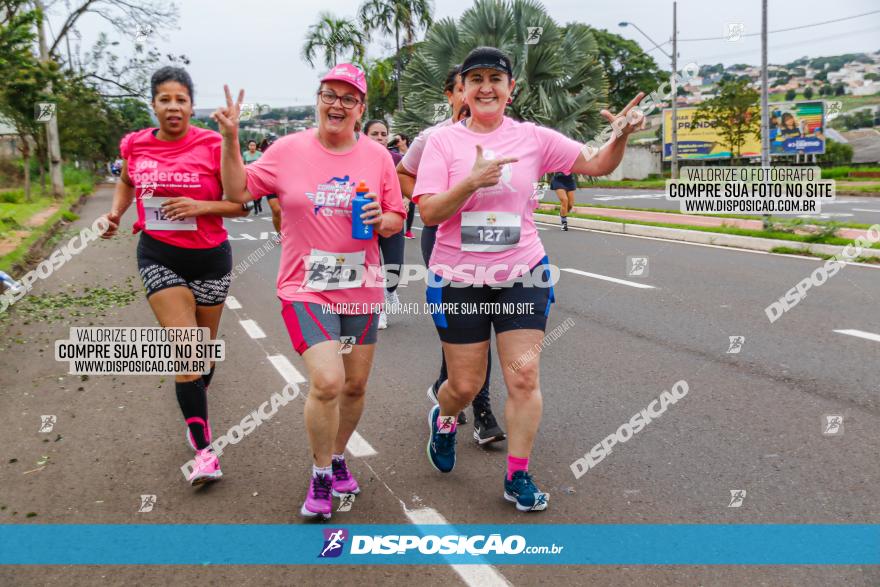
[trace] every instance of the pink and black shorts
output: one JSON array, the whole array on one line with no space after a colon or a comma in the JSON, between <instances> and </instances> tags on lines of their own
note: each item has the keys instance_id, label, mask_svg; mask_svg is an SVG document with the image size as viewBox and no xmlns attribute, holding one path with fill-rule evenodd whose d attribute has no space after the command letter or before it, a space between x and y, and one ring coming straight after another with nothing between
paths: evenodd
<instances>
[{"instance_id":1,"label":"pink and black shorts","mask_svg":"<svg viewBox=\"0 0 880 587\"><path fill-rule=\"evenodd\" d=\"M378 314L340 314L329 311L319 303L282 301L282 316L295 349L301 356L306 350L319 343L333 340L354 345L364 345L375 344L377 340Z\"/></svg>"}]
</instances>

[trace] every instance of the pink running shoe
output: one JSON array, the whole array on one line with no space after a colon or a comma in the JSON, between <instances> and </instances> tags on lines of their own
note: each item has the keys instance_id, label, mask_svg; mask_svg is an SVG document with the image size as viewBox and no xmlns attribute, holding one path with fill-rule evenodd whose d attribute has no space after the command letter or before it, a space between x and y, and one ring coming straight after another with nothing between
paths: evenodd
<instances>
[{"instance_id":1,"label":"pink running shoe","mask_svg":"<svg viewBox=\"0 0 880 587\"><path fill-rule=\"evenodd\" d=\"M222 473L217 456L212 452L210 448L206 448L196 452L194 468L188 479L192 486L196 486L211 482L217 481L222 477Z\"/></svg>"},{"instance_id":2,"label":"pink running shoe","mask_svg":"<svg viewBox=\"0 0 880 587\"><path fill-rule=\"evenodd\" d=\"M358 494L360 490L357 482L348 470L344 459L333 459L332 464L333 479L332 482L332 495L338 497L342 494Z\"/></svg>"},{"instance_id":3,"label":"pink running shoe","mask_svg":"<svg viewBox=\"0 0 880 587\"><path fill-rule=\"evenodd\" d=\"M415 238L411 230L409 230L405 232L405 235L404 235L406 239L413 239Z\"/></svg>"},{"instance_id":4,"label":"pink running shoe","mask_svg":"<svg viewBox=\"0 0 880 587\"><path fill-rule=\"evenodd\" d=\"M332 504L332 499L331 495L332 483L330 475L315 475L313 474L311 478L308 493L300 512L301 516L309 518L315 518L320 516L325 520L331 518Z\"/></svg>"}]
</instances>

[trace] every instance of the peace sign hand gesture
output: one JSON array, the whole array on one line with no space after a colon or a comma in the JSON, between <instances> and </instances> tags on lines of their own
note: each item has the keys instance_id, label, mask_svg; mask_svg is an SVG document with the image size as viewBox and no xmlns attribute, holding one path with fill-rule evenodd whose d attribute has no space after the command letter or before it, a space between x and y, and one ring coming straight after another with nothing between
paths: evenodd
<instances>
[{"instance_id":1,"label":"peace sign hand gesture","mask_svg":"<svg viewBox=\"0 0 880 587\"><path fill-rule=\"evenodd\" d=\"M601 110L600 113L610 124L614 132L615 136L627 136L632 133L643 129L645 125L645 115L637 106L646 95L641 91L636 97L627 104L627 106L616 115L611 114L608 110Z\"/></svg>"},{"instance_id":2,"label":"peace sign hand gesture","mask_svg":"<svg viewBox=\"0 0 880 587\"><path fill-rule=\"evenodd\" d=\"M233 139L237 141L240 115L245 93L243 89L240 90L236 102L233 102L230 90L228 85L224 85L224 89L226 100L226 106L217 108L211 115L211 118L217 122L221 134L225 139L229 140Z\"/></svg>"}]
</instances>

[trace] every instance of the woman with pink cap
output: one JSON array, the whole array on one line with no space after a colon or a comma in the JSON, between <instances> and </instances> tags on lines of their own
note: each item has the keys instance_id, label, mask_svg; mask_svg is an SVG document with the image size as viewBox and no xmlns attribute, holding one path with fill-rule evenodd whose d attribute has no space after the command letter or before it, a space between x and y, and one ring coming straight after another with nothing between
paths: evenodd
<instances>
[{"instance_id":1,"label":"woman with pink cap","mask_svg":"<svg viewBox=\"0 0 880 587\"><path fill-rule=\"evenodd\" d=\"M364 114L367 89L364 72L349 63L334 66L322 79L316 97L318 127L280 138L259 160L245 167L238 149L238 125L243 89L234 103L229 88L225 87L227 104L213 113L223 135L222 176L227 198L238 203L275 193L281 208L281 255L276 290L282 305L282 316L294 347L306 364L310 385L304 413L313 461L308 493L300 512L303 517L331 517L332 495L357 494L360 490L344 459L344 450L361 417L377 336L377 316L384 300L384 284L374 276L381 275L377 237L400 233L406 215L392 158L386 148L355 131L355 124ZM363 241L352 237L352 200L361 181L368 186L372 202L363 206L362 223L373 226L373 237Z\"/></svg>"}]
</instances>

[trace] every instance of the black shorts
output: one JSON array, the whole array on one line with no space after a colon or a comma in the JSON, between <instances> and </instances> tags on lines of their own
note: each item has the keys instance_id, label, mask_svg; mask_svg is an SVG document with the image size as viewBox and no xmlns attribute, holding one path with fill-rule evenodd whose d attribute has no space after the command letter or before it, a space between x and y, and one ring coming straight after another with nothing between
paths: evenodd
<instances>
[{"instance_id":1,"label":"black shorts","mask_svg":"<svg viewBox=\"0 0 880 587\"><path fill-rule=\"evenodd\" d=\"M556 173L552 178L550 188L555 191L555 190L562 189L566 191L575 191L577 188L573 173L568 175L560 173Z\"/></svg>"},{"instance_id":2,"label":"black shorts","mask_svg":"<svg viewBox=\"0 0 880 587\"><path fill-rule=\"evenodd\" d=\"M493 327L496 335L509 330L530 329L545 331L551 305L555 300L553 288L549 283L548 270L544 269L544 277L547 287L527 287L520 281L504 287L480 286L470 285L466 286L440 285L441 279L430 272L427 293L427 302L431 308L433 319L442 342L458 344L476 343L490 340ZM546 255L530 272L548 263Z\"/></svg>"},{"instance_id":3,"label":"black shorts","mask_svg":"<svg viewBox=\"0 0 880 587\"><path fill-rule=\"evenodd\" d=\"M137 249L137 259L139 271L143 281L147 297L166 288L180 286L188 287L192 292L197 305L210 306L223 303L227 296L231 280L232 258L230 243L226 241L216 247L205 249L191 249L179 247L162 242L142 232Z\"/></svg>"}]
</instances>

